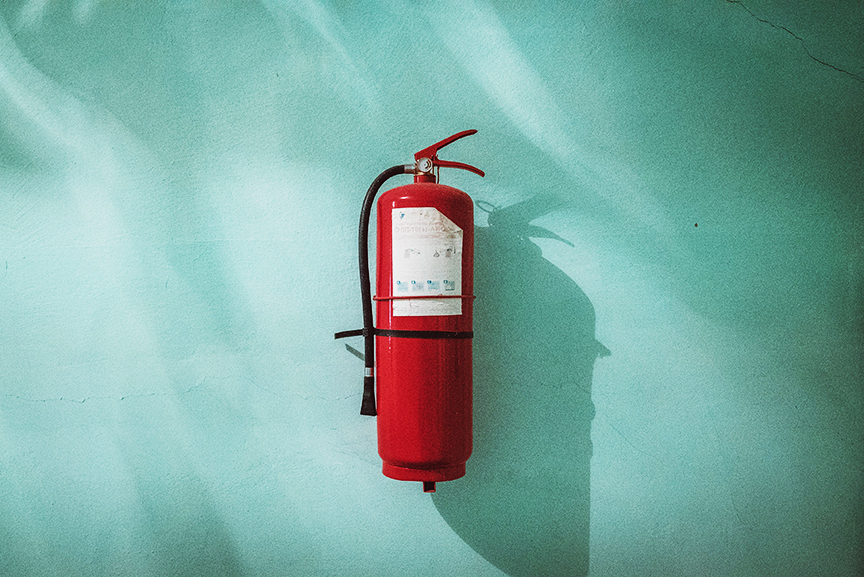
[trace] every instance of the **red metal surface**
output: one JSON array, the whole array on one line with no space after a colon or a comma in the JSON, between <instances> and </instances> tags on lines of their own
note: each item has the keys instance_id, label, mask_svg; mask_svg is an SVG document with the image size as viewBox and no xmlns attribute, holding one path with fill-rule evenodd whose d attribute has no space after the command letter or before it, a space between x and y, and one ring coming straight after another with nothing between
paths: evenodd
<instances>
[{"instance_id":1,"label":"red metal surface","mask_svg":"<svg viewBox=\"0 0 864 577\"><path fill-rule=\"evenodd\" d=\"M468 194L451 187L427 182L401 186L384 193L377 203L377 245L376 328L401 330L472 331L473 311L473 204ZM376 336L377 419L379 454L384 462L383 471L386 476L396 479L429 483L457 479L465 474L465 464L472 451L472 339L426 339ZM392 240L392 208L435 207L463 230L461 292L468 298L463 298L461 315L411 317L393 315Z\"/></svg>"}]
</instances>

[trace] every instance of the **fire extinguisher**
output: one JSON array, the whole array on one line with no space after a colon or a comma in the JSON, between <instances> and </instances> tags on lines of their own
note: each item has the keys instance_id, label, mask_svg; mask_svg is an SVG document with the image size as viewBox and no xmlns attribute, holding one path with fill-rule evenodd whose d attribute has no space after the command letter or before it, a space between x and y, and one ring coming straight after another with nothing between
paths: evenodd
<instances>
[{"instance_id":1,"label":"fire extinguisher","mask_svg":"<svg viewBox=\"0 0 864 577\"><path fill-rule=\"evenodd\" d=\"M472 419L473 201L464 191L437 183L439 167L459 168L484 176L482 170L466 164L438 159L438 151L448 144L477 132L467 129L416 153L412 164L394 166L381 173L368 189L361 211L359 234L359 260L364 329L336 333L335 337L365 336L365 371L361 415L377 416L378 450L383 462L383 474L392 479L422 482L424 492L435 492L435 483L461 478L472 449ZM390 189L377 202L376 316L374 324L368 258L368 229L372 204L383 182L398 174L414 174L414 183Z\"/></svg>"}]
</instances>

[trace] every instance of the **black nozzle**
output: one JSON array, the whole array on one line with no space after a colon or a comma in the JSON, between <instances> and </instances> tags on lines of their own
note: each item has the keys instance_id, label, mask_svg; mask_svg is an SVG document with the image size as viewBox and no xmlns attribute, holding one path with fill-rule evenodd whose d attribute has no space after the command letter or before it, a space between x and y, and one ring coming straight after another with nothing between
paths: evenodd
<instances>
[{"instance_id":1,"label":"black nozzle","mask_svg":"<svg viewBox=\"0 0 864 577\"><path fill-rule=\"evenodd\" d=\"M427 493L432 493L436 492L436 482L423 481L423 491Z\"/></svg>"},{"instance_id":2,"label":"black nozzle","mask_svg":"<svg viewBox=\"0 0 864 577\"><path fill-rule=\"evenodd\" d=\"M377 416L374 388L374 376L364 376L364 384L362 401L360 414L364 416Z\"/></svg>"}]
</instances>

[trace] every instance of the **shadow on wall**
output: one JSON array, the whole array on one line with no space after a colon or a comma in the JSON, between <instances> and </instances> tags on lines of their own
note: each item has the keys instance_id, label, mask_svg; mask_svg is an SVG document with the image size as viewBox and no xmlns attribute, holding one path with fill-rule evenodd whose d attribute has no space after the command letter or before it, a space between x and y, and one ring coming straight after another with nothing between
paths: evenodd
<instances>
[{"instance_id":1,"label":"shadow on wall","mask_svg":"<svg viewBox=\"0 0 864 577\"><path fill-rule=\"evenodd\" d=\"M131 456L128 464L134 473L133 480L146 525L146 538L150 548L148 558L155 575L205 575L213 577L239 577L245 572L235 544L224 521L216 509L213 499L202 480L186 465L179 470L167 470L148 458L137 461Z\"/></svg>"},{"instance_id":2,"label":"shadow on wall","mask_svg":"<svg viewBox=\"0 0 864 577\"><path fill-rule=\"evenodd\" d=\"M591 302L575 282L541 256L541 250L527 238L555 235L527 223L555 208L555 199L542 196L490 213L488 227L477 227L475 234L474 449L465 478L440 485L432 500L444 519L467 544L496 567L511 575L587 575L589 555L591 424L595 412L590 392L595 359L610 353L594 339L595 313Z\"/></svg>"}]
</instances>

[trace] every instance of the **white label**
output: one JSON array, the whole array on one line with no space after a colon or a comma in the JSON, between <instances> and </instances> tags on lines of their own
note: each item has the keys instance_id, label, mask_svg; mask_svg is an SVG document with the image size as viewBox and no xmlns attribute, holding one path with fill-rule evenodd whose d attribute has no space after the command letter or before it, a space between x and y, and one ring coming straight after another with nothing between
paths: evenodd
<instances>
[{"instance_id":1,"label":"white label","mask_svg":"<svg viewBox=\"0 0 864 577\"><path fill-rule=\"evenodd\" d=\"M462 249L463 231L433 206L392 209L393 296L400 297L446 295L461 295ZM434 316L462 314L462 298L434 298L402 299L398 298L393 300L393 316Z\"/></svg>"}]
</instances>

